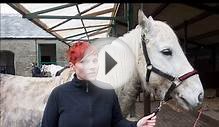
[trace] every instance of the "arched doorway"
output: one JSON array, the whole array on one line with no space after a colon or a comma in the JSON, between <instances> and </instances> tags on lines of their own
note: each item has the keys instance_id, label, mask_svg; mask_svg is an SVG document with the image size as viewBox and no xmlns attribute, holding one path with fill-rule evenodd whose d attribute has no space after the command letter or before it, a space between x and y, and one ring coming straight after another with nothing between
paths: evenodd
<instances>
[{"instance_id":1,"label":"arched doorway","mask_svg":"<svg viewBox=\"0 0 219 127\"><path fill-rule=\"evenodd\" d=\"M10 51L6 50L0 50L0 73L8 74L12 74L15 75L14 60L14 53Z\"/></svg>"}]
</instances>

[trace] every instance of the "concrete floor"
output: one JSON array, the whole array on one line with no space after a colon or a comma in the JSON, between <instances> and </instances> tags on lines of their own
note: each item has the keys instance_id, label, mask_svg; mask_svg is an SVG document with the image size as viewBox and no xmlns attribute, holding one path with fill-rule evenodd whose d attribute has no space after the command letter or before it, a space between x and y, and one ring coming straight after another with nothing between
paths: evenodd
<instances>
[{"instance_id":1,"label":"concrete floor","mask_svg":"<svg viewBox=\"0 0 219 127\"><path fill-rule=\"evenodd\" d=\"M174 102L171 101L170 104L163 105L161 110L157 115L157 120L156 127L193 127L196 120L198 116L198 113L192 113L184 110L178 107L174 107ZM219 127L219 121L216 119L219 119L218 114L219 116L219 112L211 110L207 110L202 113L196 125L196 127ZM143 109L143 102L139 102L137 101L136 107L137 117L140 118L142 117L144 112ZM158 104L160 102L156 101L151 103L151 110L154 110ZM170 105L172 102L172 106ZM143 99L142 97L141 100Z\"/></svg>"}]
</instances>

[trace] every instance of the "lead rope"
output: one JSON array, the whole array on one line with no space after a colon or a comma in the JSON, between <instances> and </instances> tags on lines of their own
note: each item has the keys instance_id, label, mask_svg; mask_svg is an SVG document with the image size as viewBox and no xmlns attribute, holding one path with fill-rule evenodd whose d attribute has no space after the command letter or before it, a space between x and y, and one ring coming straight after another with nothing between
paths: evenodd
<instances>
[{"instance_id":1,"label":"lead rope","mask_svg":"<svg viewBox=\"0 0 219 127\"><path fill-rule=\"evenodd\" d=\"M201 108L197 118L195 122L194 123L193 127L196 127L197 124L199 119L200 119L200 117L204 110L205 109Z\"/></svg>"},{"instance_id":2,"label":"lead rope","mask_svg":"<svg viewBox=\"0 0 219 127\"><path fill-rule=\"evenodd\" d=\"M152 113L150 114L155 113L154 116L153 116L150 118L149 119L150 121L152 117L156 116L159 111L160 111L163 104L165 104L167 103L163 100L162 99L159 103L159 107L158 105L157 107L154 111L150 112Z\"/></svg>"}]
</instances>

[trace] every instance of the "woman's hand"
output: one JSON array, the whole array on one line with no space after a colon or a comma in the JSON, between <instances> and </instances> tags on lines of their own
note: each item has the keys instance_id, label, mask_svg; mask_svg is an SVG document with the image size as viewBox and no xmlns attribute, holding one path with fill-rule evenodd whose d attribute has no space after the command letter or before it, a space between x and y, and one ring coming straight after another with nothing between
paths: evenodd
<instances>
[{"instance_id":1,"label":"woman's hand","mask_svg":"<svg viewBox=\"0 0 219 127\"><path fill-rule=\"evenodd\" d=\"M154 127L156 123L156 117L155 115L154 117L155 113L153 113L140 119L137 123L137 127Z\"/></svg>"}]
</instances>

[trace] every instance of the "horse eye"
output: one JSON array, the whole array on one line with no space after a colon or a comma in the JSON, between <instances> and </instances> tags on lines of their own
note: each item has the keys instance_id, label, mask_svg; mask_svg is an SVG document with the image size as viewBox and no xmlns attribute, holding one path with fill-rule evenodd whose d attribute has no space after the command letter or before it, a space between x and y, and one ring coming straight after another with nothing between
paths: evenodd
<instances>
[{"instance_id":1,"label":"horse eye","mask_svg":"<svg viewBox=\"0 0 219 127\"><path fill-rule=\"evenodd\" d=\"M168 56L172 56L172 51L169 49L165 49L161 51L162 53L163 54Z\"/></svg>"}]
</instances>

